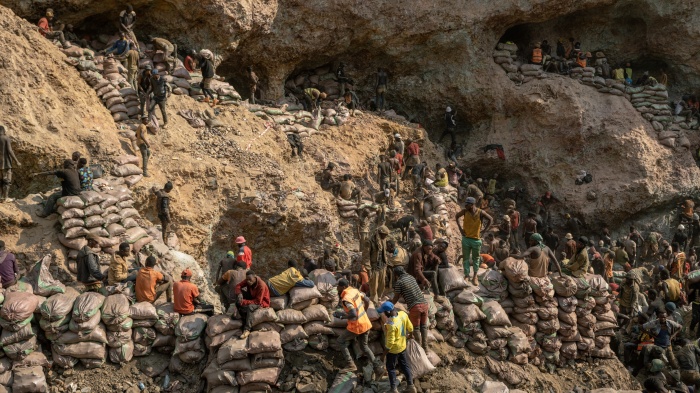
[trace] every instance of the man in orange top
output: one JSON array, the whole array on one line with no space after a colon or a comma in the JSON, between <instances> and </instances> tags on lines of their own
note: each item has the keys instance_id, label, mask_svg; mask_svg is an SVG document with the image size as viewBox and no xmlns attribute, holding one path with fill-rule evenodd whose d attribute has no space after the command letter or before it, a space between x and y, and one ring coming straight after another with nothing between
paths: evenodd
<instances>
[{"instance_id":1,"label":"man in orange top","mask_svg":"<svg viewBox=\"0 0 700 393\"><path fill-rule=\"evenodd\" d=\"M359 344L362 351L370 360L374 366L376 372L381 365L381 360L375 358L368 345L368 338L372 325L367 315L366 311L369 306L369 298L358 290L350 286L348 280L343 278L338 281L337 290L339 294L343 311L338 310L334 313L334 317L348 320L347 329L340 334L337 341L343 355L346 360L348 371L354 371L357 369L352 356L349 350L350 343L359 338Z\"/></svg>"},{"instance_id":2,"label":"man in orange top","mask_svg":"<svg viewBox=\"0 0 700 393\"><path fill-rule=\"evenodd\" d=\"M248 269L250 269L252 265L252 252L250 248L246 244L246 239L242 236L238 236L235 241L239 248L236 258L236 261L242 261L246 263Z\"/></svg>"},{"instance_id":3,"label":"man in orange top","mask_svg":"<svg viewBox=\"0 0 700 393\"><path fill-rule=\"evenodd\" d=\"M174 283L173 287L174 307L174 311L175 311L182 315L189 315L194 313L195 305L199 305L200 301L199 297L200 293L197 286L189 281L194 273L189 269L185 269L181 274L181 281Z\"/></svg>"},{"instance_id":4,"label":"man in orange top","mask_svg":"<svg viewBox=\"0 0 700 393\"><path fill-rule=\"evenodd\" d=\"M138 271L135 286L136 298L138 302L144 302L144 301L152 303L157 299L165 292L167 301L172 303L172 282L169 277L153 269L156 263L156 258L152 255L146 259L146 266Z\"/></svg>"},{"instance_id":5,"label":"man in orange top","mask_svg":"<svg viewBox=\"0 0 700 393\"><path fill-rule=\"evenodd\" d=\"M53 20L54 14L53 10L49 8L46 11L45 17L41 18L37 24L40 34L41 34L48 39L59 39L59 40L63 46L65 44L65 40L64 35L62 31L53 31L49 21Z\"/></svg>"},{"instance_id":6,"label":"man in orange top","mask_svg":"<svg viewBox=\"0 0 700 393\"><path fill-rule=\"evenodd\" d=\"M538 42L537 42L532 52L531 60L531 64L542 64L543 56L541 46L542 45Z\"/></svg>"}]
</instances>

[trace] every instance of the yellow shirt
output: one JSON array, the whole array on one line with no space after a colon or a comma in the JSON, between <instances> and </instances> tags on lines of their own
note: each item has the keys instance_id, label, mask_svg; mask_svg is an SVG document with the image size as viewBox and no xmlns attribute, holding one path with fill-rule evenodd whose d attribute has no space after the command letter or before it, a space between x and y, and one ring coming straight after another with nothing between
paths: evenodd
<instances>
[{"instance_id":1,"label":"yellow shirt","mask_svg":"<svg viewBox=\"0 0 700 393\"><path fill-rule=\"evenodd\" d=\"M140 124L136 131L137 145L138 146L142 145L140 144L145 144L145 141L143 137L148 131L147 126L143 124Z\"/></svg>"},{"instance_id":2,"label":"yellow shirt","mask_svg":"<svg viewBox=\"0 0 700 393\"><path fill-rule=\"evenodd\" d=\"M128 277L128 264L125 258L117 254L114 254L110 263L108 273L108 281L109 285L113 285L124 280Z\"/></svg>"},{"instance_id":3,"label":"yellow shirt","mask_svg":"<svg viewBox=\"0 0 700 393\"><path fill-rule=\"evenodd\" d=\"M283 295L290 291L297 282L304 279L300 272L295 268L289 268L283 272L269 279L269 283L274 287L277 292Z\"/></svg>"},{"instance_id":4,"label":"yellow shirt","mask_svg":"<svg viewBox=\"0 0 700 393\"><path fill-rule=\"evenodd\" d=\"M398 354L406 350L406 346L407 334L413 332L413 326L409 319L408 315L403 311L398 311L397 315L388 319L384 326L385 334L385 347L393 354Z\"/></svg>"},{"instance_id":5,"label":"yellow shirt","mask_svg":"<svg viewBox=\"0 0 700 393\"><path fill-rule=\"evenodd\" d=\"M467 210L464 215L463 222L463 226L464 236L468 238L476 239L480 239L481 221L481 209L477 208L475 214L473 214Z\"/></svg>"},{"instance_id":6,"label":"yellow shirt","mask_svg":"<svg viewBox=\"0 0 700 393\"><path fill-rule=\"evenodd\" d=\"M437 173L436 180L434 184L437 187L446 187L448 184L448 176L446 170L442 167Z\"/></svg>"}]
</instances>

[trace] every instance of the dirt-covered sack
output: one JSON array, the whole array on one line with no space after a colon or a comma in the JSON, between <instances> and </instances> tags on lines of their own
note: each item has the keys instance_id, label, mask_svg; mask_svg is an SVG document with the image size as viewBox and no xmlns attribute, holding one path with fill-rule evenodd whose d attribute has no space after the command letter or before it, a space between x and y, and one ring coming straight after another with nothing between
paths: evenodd
<instances>
[{"instance_id":1,"label":"dirt-covered sack","mask_svg":"<svg viewBox=\"0 0 700 393\"><path fill-rule=\"evenodd\" d=\"M472 304L476 305L480 307L483 303L483 298L477 295L473 292L468 289L464 289L451 299L450 299L452 303L468 304Z\"/></svg>"},{"instance_id":2,"label":"dirt-covered sack","mask_svg":"<svg viewBox=\"0 0 700 393\"><path fill-rule=\"evenodd\" d=\"M293 306L293 305L310 300L315 299L321 298L322 296L318 289L315 287L310 288L300 287L293 287L289 292L289 304Z\"/></svg>"},{"instance_id":3,"label":"dirt-covered sack","mask_svg":"<svg viewBox=\"0 0 700 393\"><path fill-rule=\"evenodd\" d=\"M570 313L575 311L578 304L578 300L577 298L573 296L567 297L562 297L558 296L556 299L558 303L559 308L564 312Z\"/></svg>"},{"instance_id":4,"label":"dirt-covered sack","mask_svg":"<svg viewBox=\"0 0 700 393\"><path fill-rule=\"evenodd\" d=\"M297 324L291 324L285 326L285 328L281 331L280 336L280 340L282 344L285 344L292 341L299 339L308 339L309 337L302 326Z\"/></svg>"},{"instance_id":5,"label":"dirt-covered sack","mask_svg":"<svg viewBox=\"0 0 700 393\"><path fill-rule=\"evenodd\" d=\"M560 323L564 323L568 325L576 325L577 323L577 317L575 313L576 312L564 312L561 308L558 313L558 317L560 321Z\"/></svg>"},{"instance_id":6,"label":"dirt-covered sack","mask_svg":"<svg viewBox=\"0 0 700 393\"><path fill-rule=\"evenodd\" d=\"M107 325L117 325L123 322L130 317L130 303L128 298L122 294L115 294L106 297L101 309L101 317L103 322Z\"/></svg>"},{"instance_id":7,"label":"dirt-covered sack","mask_svg":"<svg viewBox=\"0 0 700 393\"><path fill-rule=\"evenodd\" d=\"M86 322L91 319L94 315L98 313L105 300L105 296L95 292L85 292L77 297L73 306L72 319L76 322Z\"/></svg>"},{"instance_id":8,"label":"dirt-covered sack","mask_svg":"<svg viewBox=\"0 0 700 393\"><path fill-rule=\"evenodd\" d=\"M407 340L406 354L408 362L412 375L416 379L421 378L434 370L435 368L430 361L422 347L414 340Z\"/></svg>"},{"instance_id":9,"label":"dirt-covered sack","mask_svg":"<svg viewBox=\"0 0 700 393\"><path fill-rule=\"evenodd\" d=\"M157 306L158 321L155 322L154 328L160 333L166 335L174 335L176 326L178 323L180 318L180 314L174 311L174 303L165 303Z\"/></svg>"},{"instance_id":10,"label":"dirt-covered sack","mask_svg":"<svg viewBox=\"0 0 700 393\"><path fill-rule=\"evenodd\" d=\"M154 320L158 319L158 315L155 307L152 303L148 302L139 302L130 306L129 311L130 317L135 320Z\"/></svg>"},{"instance_id":11,"label":"dirt-covered sack","mask_svg":"<svg viewBox=\"0 0 700 393\"><path fill-rule=\"evenodd\" d=\"M558 314L559 310L558 307L546 307L540 306L537 310L538 318L541 320L549 320L554 318L558 318Z\"/></svg>"},{"instance_id":12,"label":"dirt-covered sack","mask_svg":"<svg viewBox=\"0 0 700 393\"><path fill-rule=\"evenodd\" d=\"M248 344L249 338L244 339L232 338L223 344L219 349L217 353L217 360L219 364L224 364L230 361L238 359L247 359L248 355Z\"/></svg>"},{"instance_id":13,"label":"dirt-covered sack","mask_svg":"<svg viewBox=\"0 0 700 393\"><path fill-rule=\"evenodd\" d=\"M202 374L202 377L207 380L207 385L209 389L224 385L232 388L238 385L236 379L235 372L230 370L221 370L218 363L215 358L204 370Z\"/></svg>"},{"instance_id":14,"label":"dirt-covered sack","mask_svg":"<svg viewBox=\"0 0 700 393\"><path fill-rule=\"evenodd\" d=\"M307 323L303 325L306 332L309 336L318 334L333 335L333 329L327 326L323 322L317 321L313 321ZM381 325L376 321L377 326L379 326L379 330L381 330ZM374 328L374 323L373 326Z\"/></svg>"},{"instance_id":15,"label":"dirt-covered sack","mask_svg":"<svg viewBox=\"0 0 700 393\"><path fill-rule=\"evenodd\" d=\"M302 312L307 322L316 321L329 322L330 318L327 310L324 306L319 304L320 305L313 305L303 310Z\"/></svg>"},{"instance_id":16,"label":"dirt-covered sack","mask_svg":"<svg viewBox=\"0 0 700 393\"><path fill-rule=\"evenodd\" d=\"M609 295L609 285L602 276L598 275L592 275L587 279L590 285L591 291L590 295L596 297Z\"/></svg>"},{"instance_id":17,"label":"dirt-covered sack","mask_svg":"<svg viewBox=\"0 0 700 393\"><path fill-rule=\"evenodd\" d=\"M278 318L275 312L272 308L266 307L268 308L259 308L253 312L249 318L251 318L252 324L251 326L255 326L262 323L267 322L277 322Z\"/></svg>"},{"instance_id":18,"label":"dirt-covered sack","mask_svg":"<svg viewBox=\"0 0 700 393\"><path fill-rule=\"evenodd\" d=\"M75 319L71 319L69 323L69 329L74 332L79 333L84 333L86 334L95 329L100 322L101 318L101 314L99 312L94 314L91 318L84 322L79 322Z\"/></svg>"},{"instance_id":19,"label":"dirt-covered sack","mask_svg":"<svg viewBox=\"0 0 700 393\"><path fill-rule=\"evenodd\" d=\"M254 354L266 352L274 352L280 350L281 348L280 334L274 331L256 331L250 333L248 341L247 353Z\"/></svg>"},{"instance_id":20,"label":"dirt-covered sack","mask_svg":"<svg viewBox=\"0 0 700 393\"><path fill-rule=\"evenodd\" d=\"M565 275L550 275L550 279L553 285L556 294L561 297L570 297L575 295L578 289L577 285L575 281L572 277Z\"/></svg>"},{"instance_id":21,"label":"dirt-covered sack","mask_svg":"<svg viewBox=\"0 0 700 393\"><path fill-rule=\"evenodd\" d=\"M8 330L3 330L0 336L0 343L2 346L6 346L30 339L31 337L36 335L35 331L31 324L28 324L19 330L15 332Z\"/></svg>"},{"instance_id":22,"label":"dirt-covered sack","mask_svg":"<svg viewBox=\"0 0 700 393\"><path fill-rule=\"evenodd\" d=\"M494 294L499 295L507 290L508 284L506 278L499 272L495 270L490 270L480 277L480 283L483 288L490 294Z\"/></svg>"},{"instance_id":23,"label":"dirt-covered sack","mask_svg":"<svg viewBox=\"0 0 700 393\"><path fill-rule=\"evenodd\" d=\"M51 255L45 255L40 261L36 262L29 272L27 274L27 279L33 286L35 295L43 296L47 297L59 293L65 293L65 285L58 280L54 279L49 269L51 264L52 259Z\"/></svg>"},{"instance_id":24,"label":"dirt-covered sack","mask_svg":"<svg viewBox=\"0 0 700 393\"><path fill-rule=\"evenodd\" d=\"M191 314L193 315L182 316L175 328L175 334L178 338L178 341L184 342L194 340L200 337L206 327L208 317L203 314Z\"/></svg>"},{"instance_id":25,"label":"dirt-covered sack","mask_svg":"<svg viewBox=\"0 0 700 393\"><path fill-rule=\"evenodd\" d=\"M132 360L134 355L134 343L130 341L118 347L109 349L109 358L111 362L118 364L126 363Z\"/></svg>"},{"instance_id":26,"label":"dirt-covered sack","mask_svg":"<svg viewBox=\"0 0 700 393\"><path fill-rule=\"evenodd\" d=\"M537 331L546 334L554 334L559 330L560 326L558 318L555 318L548 320L539 319L536 324L537 326Z\"/></svg>"},{"instance_id":27,"label":"dirt-covered sack","mask_svg":"<svg viewBox=\"0 0 700 393\"><path fill-rule=\"evenodd\" d=\"M486 318L486 316L476 304L465 304L455 303L453 307L455 315L459 318L463 326L474 322L482 320Z\"/></svg>"},{"instance_id":28,"label":"dirt-covered sack","mask_svg":"<svg viewBox=\"0 0 700 393\"><path fill-rule=\"evenodd\" d=\"M124 177L134 175L142 175L143 173L141 168L134 164L124 164L126 165L116 166L112 169L112 174L118 177Z\"/></svg>"},{"instance_id":29,"label":"dirt-covered sack","mask_svg":"<svg viewBox=\"0 0 700 393\"><path fill-rule=\"evenodd\" d=\"M468 287L468 283L464 279L463 273L456 266L452 266L448 268L439 268L438 271L439 284L445 292L449 292L455 290L462 289Z\"/></svg>"},{"instance_id":30,"label":"dirt-covered sack","mask_svg":"<svg viewBox=\"0 0 700 393\"><path fill-rule=\"evenodd\" d=\"M43 393L49 391L43 369L41 366L36 366L32 367L20 368L14 370L13 372L12 393Z\"/></svg>"},{"instance_id":31,"label":"dirt-covered sack","mask_svg":"<svg viewBox=\"0 0 700 393\"><path fill-rule=\"evenodd\" d=\"M124 331L107 331L106 335L107 337L107 345L112 348L117 348L130 342L132 342L132 330L131 329Z\"/></svg>"},{"instance_id":32,"label":"dirt-covered sack","mask_svg":"<svg viewBox=\"0 0 700 393\"><path fill-rule=\"evenodd\" d=\"M285 309L277 312L277 316L278 318L277 322L287 325L288 324L303 324L308 322L302 311L291 309Z\"/></svg>"},{"instance_id":33,"label":"dirt-covered sack","mask_svg":"<svg viewBox=\"0 0 700 393\"><path fill-rule=\"evenodd\" d=\"M513 355L528 352L530 351L530 344L527 336L520 328L514 327L510 328L512 335L508 339L508 347Z\"/></svg>"},{"instance_id":34,"label":"dirt-covered sack","mask_svg":"<svg viewBox=\"0 0 700 393\"><path fill-rule=\"evenodd\" d=\"M481 310L486 316L485 320L487 324L494 326L506 326L511 325L507 315L499 303L495 301L489 301L482 304Z\"/></svg>"},{"instance_id":35,"label":"dirt-covered sack","mask_svg":"<svg viewBox=\"0 0 700 393\"><path fill-rule=\"evenodd\" d=\"M42 318L52 322L57 321L71 314L75 299L78 297L79 293L71 288L67 288L66 293L61 293L52 295L44 302L40 306Z\"/></svg>"},{"instance_id":36,"label":"dirt-covered sack","mask_svg":"<svg viewBox=\"0 0 700 393\"><path fill-rule=\"evenodd\" d=\"M237 319L233 319L227 315L216 315L209 318L207 323L206 332L207 336L212 337L216 336L225 332L242 328L242 321Z\"/></svg>"},{"instance_id":37,"label":"dirt-covered sack","mask_svg":"<svg viewBox=\"0 0 700 393\"><path fill-rule=\"evenodd\" d=\"M519 260L514 258L508 257L499 264L500 269L504 271L504 274L509 281L515 283L519 283L524 281L528 279L528 267L527 263L523 260Z\"/></svg>"},{"instance_id":38,"label":"dirt-covered sack","mask_svg":"<svg viewBox=\"0 0 700 393\"><path fill-rule=\"evenodd\" d=\"M96 327L91 330L87 331L79 332L69 331L62 334L55 342L59 344L69 344L87 341L102 343L107 344L109 340L108 339L107 334L105 328L102 324L98 324Z\"/></svg>"},{"instance_id":39,"label":"dirt-covered sack","mask_svg":"<svg viewBox=\"0 0 700 393\"><path fill-rule=\"evenodd\" d=\"M550 298L554 297L554 290L553 285L548 277L530 277L529 280L530 286L534 294L541 297Z\"/></svg>"},{"instance_id":40,"label":"dirt-covered sack","mask_svg":"<svg viewBox=\"0 0 700 393\"><path fill-rule=\"evenodd\" d=\"M80 342L82 343L66 344L55 344L53 345L59 355L64 356L68 356L79 359L105 359L106 353L105 345L97 342Z\"/></svg>"},{"instance_id":41,"label":"dirt-covered sack","mask_svg":"<svg viewBox=\"0 0 700 393\"><path fill-rule=\"evenodd\" d=\"M575 296L580 299L582 299L586 297L591 291L591 287L588 281L585 277L581 277L579 278L573 278L575 283L576 283L577 289Z\"/></svg>"},{"instance_id":42,"label":"dirt-covered sack","mask_svg":"<svg viewBox=\"0 0 700 393\"><path fill-rule=\"evenodd\" d=\"M58 199L57 202L57 206L63 207L67 209L76 208L81 209L88 205L78 196L66 196Z\"/></svg>"},{"instance_id":43,"label":"dirt-covered sack","mask_svg":"<svg viewBox=\"0 0 700 393\"><path fill-rule=\"evenodd\" d=\"M281 371L281 368L264 368L255 370L238 372L237 377L238 384L242 386L247 385L253 383L265 383L271 385L275 385Z\"/></svg>"},{"instance_id":44,"label":"dirt-covered sack","mask_svg":"<svg viewBox=\"0 0 700 393\"><path fill-rule=\"evenodd\" d=\"M0 310L0 317L6 321L11 322L21 322L31 317L39 304L39 298L31 293L21 292L5 292L5 299Z\"/></svg>"}]
</instances>

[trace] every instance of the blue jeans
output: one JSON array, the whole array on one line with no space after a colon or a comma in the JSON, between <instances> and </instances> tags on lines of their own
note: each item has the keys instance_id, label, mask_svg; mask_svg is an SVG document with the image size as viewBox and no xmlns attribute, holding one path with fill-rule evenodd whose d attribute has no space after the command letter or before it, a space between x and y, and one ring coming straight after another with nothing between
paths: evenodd
<instances>
[{"instance_id":1,"label":"blue jeans","mask_svg":"<svg viewBox=\"0 0 700 393\"><path fill-rule=\"evenodd\" d=\"M302 287L311 288L315 286L314 282L308 279L304 279L295 283L294 287ZM280 293L279 293L272 284L268 281L267 283L271 294L274 297L280 297L285 295Z\"/></svg>"},{"instance_id":2,"label":"blue jeans","mask_svg":"<svg viewBox=\"0 0 700 393\"><path fill-rule=\"evenodd\" d=\"M413 379L410 370L408 366L408 362L405 350L403 352L396 354L388 353L386 357L386 367L388 374L391 390L397 387L396 370L397 362L401 371L405 376L407 383L409 386L413 385Z\"/></svg>"}]
</instances>

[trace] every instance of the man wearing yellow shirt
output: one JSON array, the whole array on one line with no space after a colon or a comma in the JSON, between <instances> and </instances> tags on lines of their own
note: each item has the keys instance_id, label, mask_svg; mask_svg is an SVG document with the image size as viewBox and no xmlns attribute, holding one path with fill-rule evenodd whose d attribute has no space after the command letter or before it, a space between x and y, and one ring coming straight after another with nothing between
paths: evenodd
<instances>
[{"instance_id":1,"label":"man wearing yellow shirt","mask_svg":"<svg viewBox=\"0 0 700 393\"><path fill-rule=\"evenodd\" d=\"M277 275L272 277L268 281L268 286L272 297L284 296L288 292L294 287L303 287L310 288L314 286L314 282L308 279L304 278L297 268L297 263L292 260L288 260L288 269Z\"/></svg>"},{"instance_id":2,"label":"man wearing yellow shirt","mask_svg":"<svg viewBox=\"0 0 700 393\"><path fill-rule=\"evenodd\" d=\"M467 197L465 203L465 209L456 214L455 219L462 235L462 250L464 273L465 277L468 277L470 273L470 268L473 264L474 271L472 283L477 286L477 273L480 263L480 256L482 243L481 236L481 228L489 229L493 221L492 217L482 210L476 207L476 199L473 197ZM459 221L463 216L463 222ZM471 258L471 265L470 264L470 256Z\"/></svg>"},{"instance_id":3,"label":"man wearing yellow shirt","mask_svg":"<svg viewBox=\"0 0 700 393\"><path fill-rule=\"evenodd\" d=\"M396 374L396 369L397 363L403 374L405 375L408 386L406 392L411 393L415 393L416 389L413 384L413 378L410 370L406 353L407 341L407 335L413 332L413 326L407 314L403 311L399 311L395 310L394 305L391 301L385 301L376 311L385 315L387 319L384 325L384 335L385 339L384 348L384 354L386 358L386 367L389 378L391 393L398 393Z\"/></svg>"}]
</instances>

